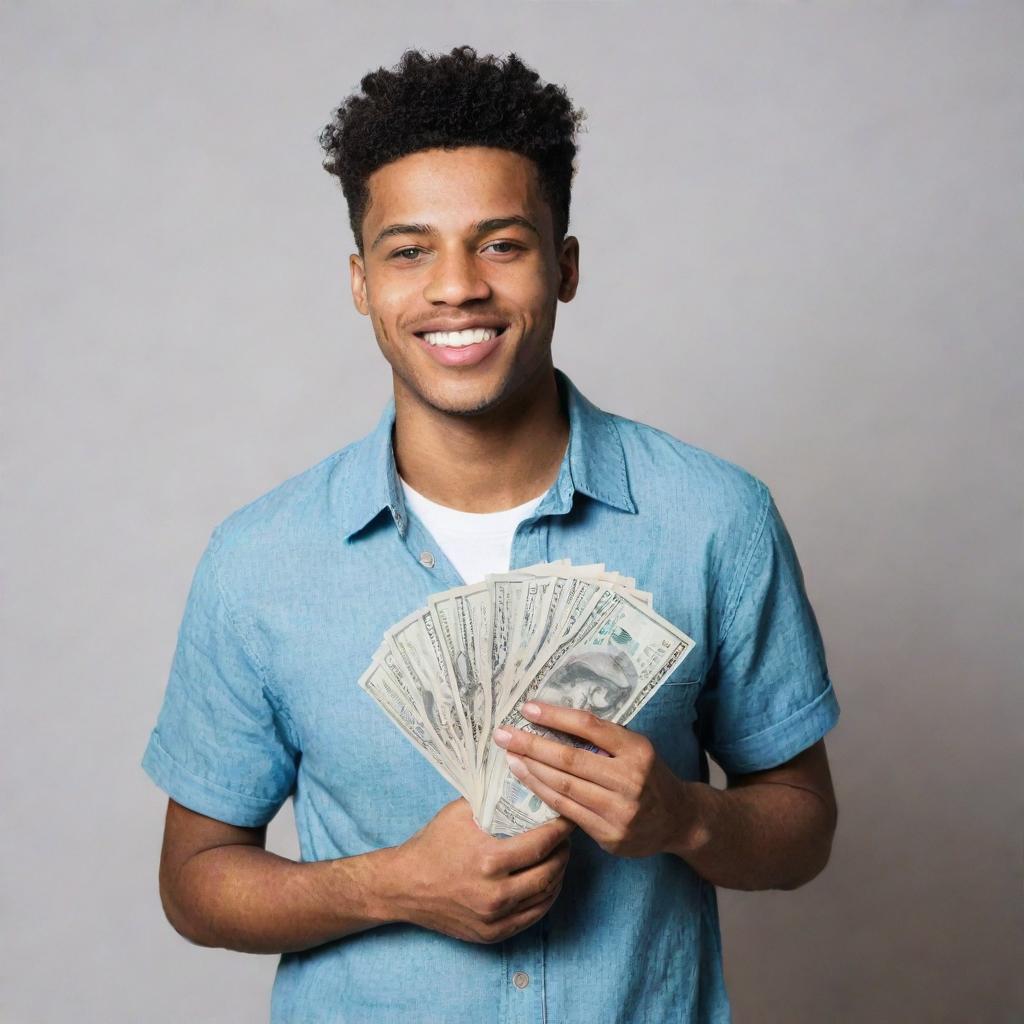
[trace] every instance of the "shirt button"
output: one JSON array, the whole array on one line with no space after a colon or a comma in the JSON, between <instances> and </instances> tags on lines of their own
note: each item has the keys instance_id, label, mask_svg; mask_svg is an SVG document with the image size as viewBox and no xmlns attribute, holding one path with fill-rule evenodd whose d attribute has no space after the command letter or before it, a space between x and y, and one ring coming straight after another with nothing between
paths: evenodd
<instances>
[{"instance_id":1,"label":"shirt button","mask_svg":"<svg viewBox=\"0 0 1024 1024\"><path fill-rule=\"evenodd\" d=\"M527 973L522 971L517 971L513 974L512 979L513 985L518 989L525 989L529 984L529 977Z\"/></svg>"},{"instance_id":2,"label":"shirt button","mask_svg":"<svg viewBox=\"0 0 1024 1024\"><path fill-rule=\"evenodd\" d=\"M435 564L435 559L431 552L427 551L423 551L419 556L419 560L420 564L429 569L433 568Z\"/></svg>"}]
</instances>

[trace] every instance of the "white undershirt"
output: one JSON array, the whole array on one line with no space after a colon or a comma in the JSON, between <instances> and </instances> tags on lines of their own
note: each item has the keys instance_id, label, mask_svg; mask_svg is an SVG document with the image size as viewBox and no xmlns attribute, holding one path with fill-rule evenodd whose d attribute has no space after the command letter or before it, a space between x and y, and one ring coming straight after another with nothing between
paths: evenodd
<instances>
[{"instance_id":1,"label":"white undershirt","mask_svg":"<svg viewBox=\"0 0 1024 1024\"><path fill-rule=\"evenodd\" d=\"M489 573L507 572L509 568L513 536L520 522L533 513L543 498L543 494L517 507L490 513L470 513L440 505L419 494L400 478L407 507L419 519L467 584L479 582Z\"/></svg>"}]
</instances>

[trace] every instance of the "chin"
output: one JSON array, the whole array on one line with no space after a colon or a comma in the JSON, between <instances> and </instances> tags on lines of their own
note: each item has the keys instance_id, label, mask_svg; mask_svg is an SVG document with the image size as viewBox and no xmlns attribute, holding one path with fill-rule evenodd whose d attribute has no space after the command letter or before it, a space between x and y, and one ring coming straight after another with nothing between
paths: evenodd
<instances>
[{"instance_id":1,"label":"chin","mask_svg":"<svg viewBox=\"0 0 1024 1024\"><path fill-rule=\"evenodd\" d=\"M434 409L446 414L470 417L483 414L500 404L508 393L508 381L503 379L498 381L484 382L469 386L445 382L407 382L422 402Z\"/></svg>"}]
</instances>

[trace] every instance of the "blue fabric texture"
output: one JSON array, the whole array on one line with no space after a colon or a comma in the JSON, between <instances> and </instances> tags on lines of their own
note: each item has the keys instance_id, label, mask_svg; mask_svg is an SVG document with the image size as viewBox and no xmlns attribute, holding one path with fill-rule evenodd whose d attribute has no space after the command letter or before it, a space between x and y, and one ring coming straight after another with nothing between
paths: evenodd
<instances>
[{"instance_id":1,"label":"blue fabric texture","mask_svg":"<svg viewBox=\"0 0 1024 1024\"><path fill-rule=\"evenodd\" d=\"M262 826L292 797L302 860L334 859L402 843L456 795L356 684L387 627L426 602L429 594L463 582L421 524L405 508L391 446L394 406L390 402L374 431L236 512L216 528L195 572L159 717L141 763L147 774L175 801L201 814L242 826ZM668 765L684 780L708 781L708 754L730 775L778 766L813 744L836 724L840 711L794 548L768 488L745 470L650 427L598 410L559 372L559 386L569 414L570 440L557 480L513 538L512 567L569 557L574 563L603 562L653 593L656 609L694 639L697 646L629 726L649 736ZM578 830L560 897L545 919L501 945L474 945L413 926L389 925L280 958L271 1000L272 1022L444 1021L484 1024L671 1021L717 1024L731 1020L724 980L715 889L672 854L632 860L610 856ZM428 550L435 557L429 569L419 559ZM517 971L528 977L526 986L512 984Z\"/></svg>"}]
</instances>

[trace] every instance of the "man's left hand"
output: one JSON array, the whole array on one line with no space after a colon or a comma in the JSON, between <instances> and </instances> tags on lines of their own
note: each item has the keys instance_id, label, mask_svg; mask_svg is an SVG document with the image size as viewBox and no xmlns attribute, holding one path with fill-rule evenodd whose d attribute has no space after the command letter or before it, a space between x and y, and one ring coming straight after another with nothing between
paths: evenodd
<instances>
[{"instance_id":1,"label":"man's left hand","mask_svg":"<svg viewBox=\"0 0 1024 1024\"><path fill-rule=\"evenodd\" d=\"M507 751L510 771L553 810L578 825L607 852L624 857L640 857L685 847L698 824L696 804L688 790L689 784L677 777L658 755L649 738L585 711L532 701L520 709L528 721L583 739L608 754L601 754L512 728L495 729L494 741Z\"/></svg>"}]
</instances>

